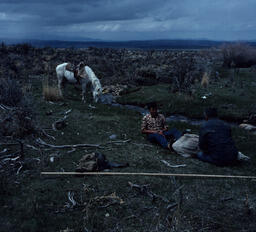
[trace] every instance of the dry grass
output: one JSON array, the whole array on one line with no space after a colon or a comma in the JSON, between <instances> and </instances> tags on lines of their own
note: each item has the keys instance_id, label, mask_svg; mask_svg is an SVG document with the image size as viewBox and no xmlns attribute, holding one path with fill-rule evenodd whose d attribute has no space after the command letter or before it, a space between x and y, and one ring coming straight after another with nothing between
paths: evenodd
<instances>
[{"instance_id":1,"label":"dry grass","mask_svg":"<svg viewBox=\"0 0 256 232\"><path fill-rule=\"evenodd\" d=\"M201 82L201 86L205 88L208 88L209 84L209 76L207 72L205 72L202 78Z\"/></svg>"},{"instance_id":2,"label":"dry grass","mask_svg":"<svg viewBox=\"0 0 256 232\"><path fill-rule=\"evenodd\" d=\"M43 82L42 90L43 98L48 101L58 101L63 100L63 98L59 93L59 91L57 87L49 86L48 82Z\"/></svg>"}]
</instances>

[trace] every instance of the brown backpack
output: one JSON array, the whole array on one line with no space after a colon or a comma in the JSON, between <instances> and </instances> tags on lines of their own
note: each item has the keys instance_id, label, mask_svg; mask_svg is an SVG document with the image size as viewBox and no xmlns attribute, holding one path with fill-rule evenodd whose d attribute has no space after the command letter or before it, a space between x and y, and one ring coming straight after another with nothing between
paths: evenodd
<instances>
[{"instance_id":1,"label":"brown backpack","mask_svg":"<svg viewBox=\"0 0 256 232\"><path fill-rule=\"evenodd\" d=\"M98 153L90 153L85 155L79 160L78 168L77 166L76 171L77 172L86 172L101 171L105 169L118 168L126 167L130 165L128 163L124 164L121 164L113 162L109 162L106 158L104 154Z\"/></svg>"},{"instance_id":2,"label":"brown backpack","mask_svg":"<svg viewBox=\"0 0 256 232\"><path fill-rule=\"evenodd\" d=\"M105 156L98 153L91 153L83 156L79 161L78 167L76 169L77 172L83 172L98 171L102 170L100 166L100 159L104 162L105 158Z\"/></svg>"}]
</instances>

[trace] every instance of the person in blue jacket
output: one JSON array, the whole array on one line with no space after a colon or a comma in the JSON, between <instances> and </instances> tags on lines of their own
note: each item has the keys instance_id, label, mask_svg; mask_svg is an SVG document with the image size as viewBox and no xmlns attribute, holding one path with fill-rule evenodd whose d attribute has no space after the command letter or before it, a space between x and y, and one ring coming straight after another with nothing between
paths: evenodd
<instances>
[{"instance_id":1,"label":"person in blue jacket","mask_svg":"<svg viewBox=\"0 0 256 232\"><path fill-rule=\"evenodd\" d=\"M217 108L209 108L205 110L204 114L206 121L200 128L199 137L199 147L201 151L197 155L197 159L214 164L218 166L224 166L236 164L238 155L238 151L232 138L231 131L231 127L218 118Z\"/></svg>"}]
</instances>

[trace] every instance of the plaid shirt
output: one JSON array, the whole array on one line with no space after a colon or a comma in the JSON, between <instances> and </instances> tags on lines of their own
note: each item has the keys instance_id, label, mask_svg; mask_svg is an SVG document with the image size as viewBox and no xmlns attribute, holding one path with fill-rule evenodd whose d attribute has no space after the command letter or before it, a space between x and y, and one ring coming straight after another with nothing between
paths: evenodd
<instances>
[{"instance_id":1,"label":"plaid shirt","mask_svg":"<svg viewBox=\"0 0 256 232\"><path fill-rule=\"evenodd\" d=\"M165 118L162 114L158 114L156 118L154 118L150 115L152 114L148 114L144 116L142 120L141 129L142 130L146 129L147 130L163 130L165 127Z\"/></svg>"}]
</instances>

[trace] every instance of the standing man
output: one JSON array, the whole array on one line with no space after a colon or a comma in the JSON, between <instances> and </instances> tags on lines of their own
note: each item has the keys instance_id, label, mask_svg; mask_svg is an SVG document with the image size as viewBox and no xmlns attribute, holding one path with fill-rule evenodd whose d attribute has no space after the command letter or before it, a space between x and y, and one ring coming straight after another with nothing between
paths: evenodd
<instances>
[{"instance_id":1,"label":"standing man","mask_svg":"<svg viewBox=\"0 0 256 232\"><path fill-rule=\"evenodd\" d=\"M209 108L205 110L204 114L206 121L201 127L199 134L199 147L202 151L197 154L197 158L203 161L207 162L212 163L219 166L225 166L235 164L237 160L238 152L231 135L231 130L230 126L225 123L218 118L217 109L213 108Z\"/></svg>"},{"instance_id":2,"label":"standing man","mask_svg":"<svg viewBox=\"0 0 256 232\"><path fill-rule=\"evenodd\" d=\"M152 142L156 143L160 145L164 148L171 150L172 149L171 147L172 143L178 139L182 136L181 132L174 128L173 127L170 131L166 125L164 115L158 113L157 108L157 104L155 103L151 103L148 105L149 113L150 114L145 115L142 120L141 131L144 134L146 134L149 141Z\"/></svg>"}]
</instances>

